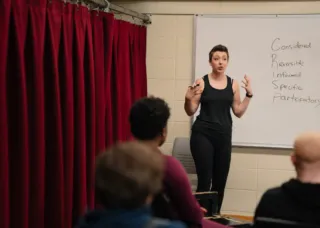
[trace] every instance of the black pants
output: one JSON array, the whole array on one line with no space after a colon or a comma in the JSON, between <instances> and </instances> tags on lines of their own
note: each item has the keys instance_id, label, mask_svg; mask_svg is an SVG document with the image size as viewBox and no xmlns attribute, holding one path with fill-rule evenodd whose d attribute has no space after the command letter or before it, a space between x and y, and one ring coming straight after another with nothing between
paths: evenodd
<instances>
[{"instance_id":1,"label":"black pants","mask_svg":"<svg viewBox=\"0 0 320 228\"><path fill-rule=\"evenodd\" d=\"M225 188L230 166L231 158L231 137L228 137L216 134L209 135L203 134L199 132L192 132L191 137L190 143L191 151L195 164L197 173L198 181L197 192L214 191L218 191L218 205L217 212L220 213L221 208L223 200ZM200 201L201 206L208 209L208 205Z\"/></svg>"}]
</instances>

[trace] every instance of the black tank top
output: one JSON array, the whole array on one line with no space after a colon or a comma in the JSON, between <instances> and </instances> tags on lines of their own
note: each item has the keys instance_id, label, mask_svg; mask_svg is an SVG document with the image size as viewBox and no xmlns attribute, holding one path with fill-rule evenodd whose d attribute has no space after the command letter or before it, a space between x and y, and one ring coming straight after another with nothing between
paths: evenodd
<instances>
[{"instance_id":1,"label":"black tank top","mask_svg":"<svg viewBox=\"0 0 320 228\"><path fill-rule=\"evenodd\" d=\"M232 124L231 109L234 95L232 85L234 80L227 76L227 84L226 88L222 89L216 89L211 86L209 80L208 75L203 76L204 84L204 90L201 96L200 101L200 112L192 128L193 131L199 131L203 133L208 133L210 134L215 133L222 134L227 136L231 136L232 130Z\"/></svg>"}]
</instances>

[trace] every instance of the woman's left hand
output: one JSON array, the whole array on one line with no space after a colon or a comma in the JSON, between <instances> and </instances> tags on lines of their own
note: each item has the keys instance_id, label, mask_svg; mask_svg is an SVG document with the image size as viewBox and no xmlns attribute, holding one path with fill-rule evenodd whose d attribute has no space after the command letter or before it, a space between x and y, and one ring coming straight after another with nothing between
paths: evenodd
<instances>
[{"instance_id":1,"label":"woman's left hand","mask_svg":"<svg viewBox=\"0 0 320 228\"><path fill-rule=\"evenodd\" d=\"M244 80L242 80L243 85L242 86L246 91L249 95L252 95L251 80L246 74L244 77Z\"/></svg>"}]
</instances>

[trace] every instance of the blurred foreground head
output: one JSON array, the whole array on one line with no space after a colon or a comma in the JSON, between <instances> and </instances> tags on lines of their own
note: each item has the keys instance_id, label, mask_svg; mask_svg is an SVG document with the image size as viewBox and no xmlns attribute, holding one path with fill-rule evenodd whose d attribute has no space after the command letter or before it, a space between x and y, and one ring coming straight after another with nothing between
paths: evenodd
<instances>
[{"instance_id":1,"label":"blurred foreground head","mask_svg":"<svg viewBox=\"0 0 320 228\"><path fill-rule=\"evenodd\" d=\"M157 194L161 190L163 173L163 158L160 153L155 153L150 147L138 142L127 142L117 144L106 151L98 155L96 159L95 182L95 190L99 201L105 208L112 209L120 208L127 209L131 209L138 208L146 204L151 203L153 195Z\"/></svg>"},{"instance_id":2,"label":"blurred foreground head","mask_svg":"<svg viewBox=\"0 0 320 228\"><path fill-rule=\"evenodd\" d=\"M301 134L295 139L294 144L294 151L292 155L292 161L298 173L298 177L300 176L307 177L310 183L313 180L320 179L320 132L306 132Z\"/></svg>"}]
</instances>

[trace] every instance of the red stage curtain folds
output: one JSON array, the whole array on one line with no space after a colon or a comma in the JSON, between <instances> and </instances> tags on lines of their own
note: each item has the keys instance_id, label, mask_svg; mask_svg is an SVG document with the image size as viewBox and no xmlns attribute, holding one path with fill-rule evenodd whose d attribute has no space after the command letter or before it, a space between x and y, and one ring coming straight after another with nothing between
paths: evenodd
<instances>
[{"instance_id":1,"label":"red stage curtain folds","mask_svg":"<svg viewBox=\"0 0 320 228\"><path fill-rule=\"evenodd\" d=\"M114 15L90 10L86 7L64 3L60 1L32 0L0 0L0 228L71 228L73 220L84 213L86 209L94 207L94 159L96 154L112 143L130 138L128 115L132 103L137 99L147 95L146 72L146 27L114 19Z\"/></svg>"}]
</instances>

